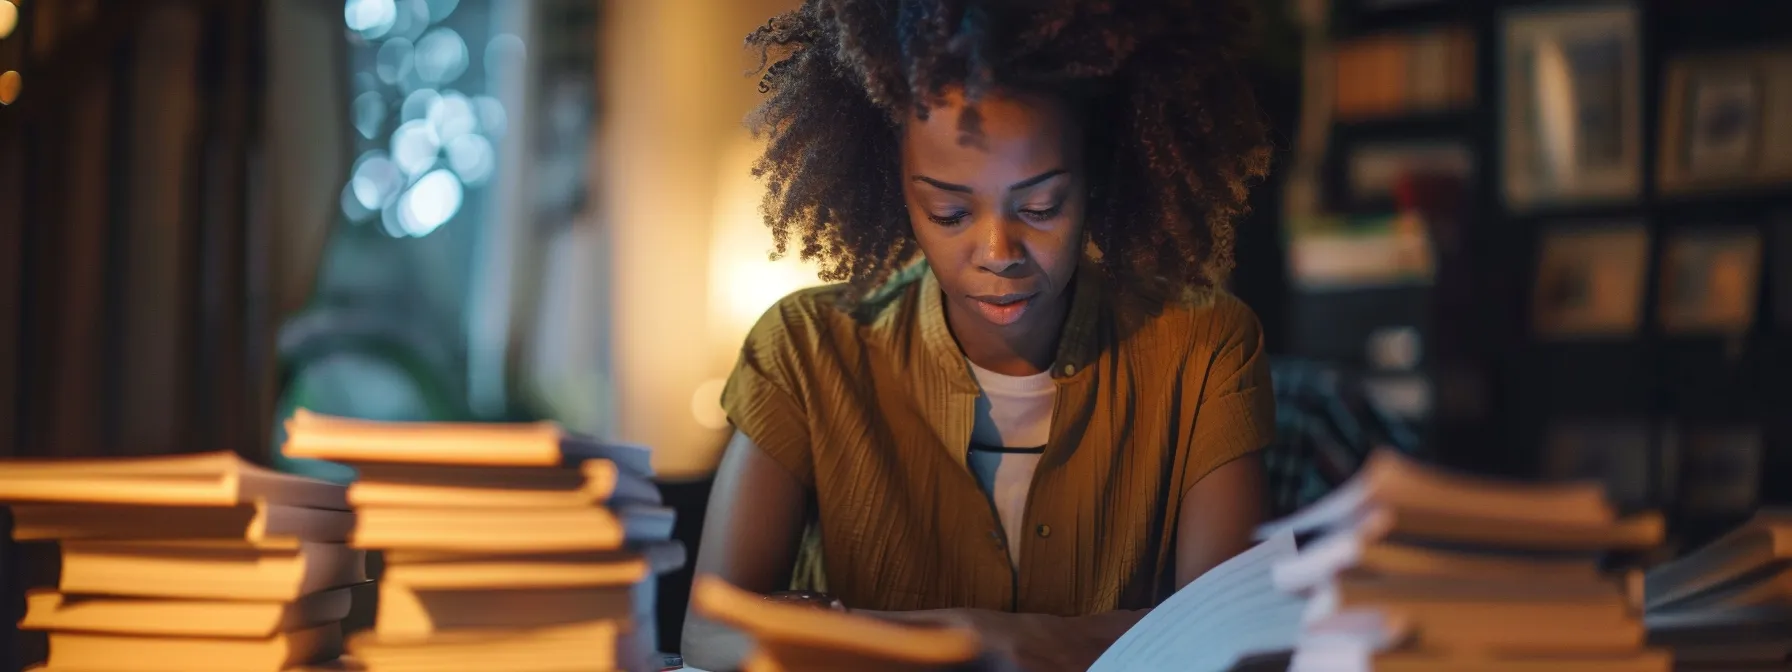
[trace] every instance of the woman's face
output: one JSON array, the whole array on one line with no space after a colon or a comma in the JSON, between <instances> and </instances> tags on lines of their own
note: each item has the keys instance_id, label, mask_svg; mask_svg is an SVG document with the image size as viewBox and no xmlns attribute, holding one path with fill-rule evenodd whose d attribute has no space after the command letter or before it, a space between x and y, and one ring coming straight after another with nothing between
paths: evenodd
<instances>
[{"instance_id":1,"label":"woman's face","mask_svg":"<svg viewBox=\"0 0 1792 672\"><path fill-rule=\"evenodd\" d=\"M964 100L954 91L943 106L932 109L927 120L912 117L905 126L902 151L904 190L914 234L945 295L947 313L955 330L984 329L1009 339L1057 333L1068 300L1067 291L1079 260L1087 195L1079 126L1066 106L1050 97L1019 94L983 96L975 105L976 123L961 127Z\"/></svg>"}]
</instances>

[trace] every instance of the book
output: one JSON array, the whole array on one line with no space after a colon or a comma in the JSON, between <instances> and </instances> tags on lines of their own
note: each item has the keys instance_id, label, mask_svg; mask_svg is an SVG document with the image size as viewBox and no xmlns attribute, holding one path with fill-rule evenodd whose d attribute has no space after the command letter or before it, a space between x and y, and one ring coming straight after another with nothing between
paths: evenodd
<instances>
[{"instance_id":1,"label":"book","mask_svg":"<svg viewBox=\"0 0 1792 672\"><path fill-rule=\"evenodd\" d=\"M131 670L138 672L274 672L298 665L325 661L339 656L342 648L342 633L338 624L276 635L263 639L241 638L195 638L154 637L59 631L50 633L47 668L69 670Z\"/></svg>"},{"instance_id":2,"label":"book","mask_svg":"<svg viewBox=\"0 0 1792 672\"><path fill-rule=\"evenodd\" d=\"M461 630L520 629L558 626L595 621L628 621L635 611L633 586L628 584L597 587L567 588L480 589L418 589L398 582L382 581L380 585L379 609L375 630L383 641L425 640L439 633Z\"/></svg>"},{"instance_id":3,"label":"book","mask_svg":"<svg viewBox=\"0 0 1792 672\"><path fill-rule=\"evenodd\" d=\"M651 454L645 447L602 441L594 438L570 434L553 423L386 422L333 417L298 408L286 424L288 438L283 452L290 457L317 459L348 463L387 463L519 467L548 467L574 464L591 459L609 460L625 472L645 477L652 477Z\"/></svg>"},{"instance_id":4,"label":"book","mask_svg":"<svg viewBox=\"0 0 1792 672\"><path fill-rule=\"evenodd\" d=\"M1616 622L1632 618L1631 605L1622 585L1614 581L1473 580L1402 577L1364 579L1351 577L1340 579L1314 591L1305 608L1303 619L1309 623L1361 609L1387 609L1422 622L1428 614L1435 612L1452 613L1473 611L1484 617L1519 617L1558 615L1584 623Z\"/></svg>"},{"instance_id":5,"label":"book","mask_svg":"<svg viewBox=\"0 0 1792 672\"><path fill-rule=\"evenodd\" d=\"M1597 559L1590 557L1559 558L1479 553L1464 550L1436 548L1397 542L1386 538L1394 525L1384 524L1339 529L1311 542L1295 557L1277 564L1272 572L1277 589L1294 592L1313 589L1347 575L1394 575L1470 579L1489 578L1594 581L1601 577ZM1391 521L1391 516L1381 516L1381 520Z\"/></svg>"},{"instance_id":6,"label":"book","mask_svg":"<svg viewBox=\"0 0 1792 672\"><path fill-rule=\"evenodd\" d=\"M454 465L394 464L373 463L358 465L358 478L348 489L348 500L354 507L404 507L531 508L586 506L608 503L661 504L660 491L648 478L623 470L608 459L592 459L571 467L520 467L501 469Z\"/></svg>"},{"instance_id":7,"label":"book","mask_svg":"<svg viewBox=\"0 0 1792 672\"><path fill-rule=\"evenodd\" d=\"M59 588L64 593L120 596L200 599L290 601L323 590L366 582L364 551L339 543L301 542L297 550L168 545L144 542L73 540L61 542Z\"/></svg>"},{"instance_id":8,"label":"book","mask_svg":"<svg viewBox=\"0 0 1792 672\"><path fill-rule=\"evenodd\" d=\"M145 506L121 504L59 503L25 503L13 505L13 538L20 541L67 539L149 540L159 539L210 540L240 540L252 546L296 548L298 541L347 542L355 526L353 512L286 505L257 501L229 506Z\"/></svg>"},{"instance_id":9,"label":"book","mask_svg":"<svg viewBox=\"0 0 1792 672\"><path fill-rule=\"evenodd\" d=\"M395 672L439 672L443 670L502 670L506 672L564 672L582 669L637 669L608 663L623 655L619 642L629 624L610 621L600 621L544 628L520 629L461 630L420 640L412 637L389 638L371 630L350 636L349 649L368 670Z\"/></svg>"},{"instance_id":10,"label":"book","mask_svg":"<svg viewBox=\"0 0 1792 672\"><path fill-rule=\"evenodd\" d=\"M1378 652L1359 646L1335 645L1321 649L1304 649L1296 651L1289 667L1289 672L1484 672L1668 672L1673 668L1671 656L1663 651L1649 650L1617 656L1501 656L1450 654L1414 651Z\"/></svg>"},{"instance_id":11,"label":"book","mask_svg":"<svg viewBox=\"0 0 1792 672\"><path fill-rule=\"evenodd\" d=\"M1746 524L1686 556L1651 569L1646 578L1646 606L1651 610L1657 610L1742 577L1792 560L1792 510L1764 509Z\"/></svg>"},{"instance_id":12,"label":"book","mask_svg":"<svg viewBox=\"0 0 1792 672\"><path fill-rule=\"evenodd\" d=\"M227 600L192 600L69 595L55 590L33 590L26 595L26 613L18 625L22 630L73 631L116 634L230 638L266 638L281 633L307 629L340 621L348 615L351 607L350 589L339 588L308 594L292 602Z\"/></svg>"},{"instance_id":13,"label":"book","mask_svg":"<svg viewBox=\"0 0 1792 672\"><path fill-rule=\"evenodd\" d=\"M1285 530L1300 534L1345 522L1377 510L1416 511L1445 516L1460 516L1488 521L1520 524L1535 523L1563 526L1598 526L1611 524L1618 518L1598 483L1509 483L1446 471L1425 465L1391 450L1373 452L1356 475L1312 505L1283 520L1262 527L1257 536L1262 540Z\"/></svg>"},{"instance_id":14,"label":"book","mask_svg":"<svg viewBox=\"0 0 1792 672\"><path fill-rule=\"evenodd\" d=\"M183 455L131 458L8 460L0 474L0 501L17 503L36 502L179 506L207 506L228 507L260 501L293 506L341 510L349 510L344 486L299 476L280 473L247 462L233 452L221 451Z\"/></svg>"},{"instance_id":15,"label":"book","mask_svg":"<svg viewBox=\"0 0 1792 672\"><path fill-rule=\"evenodd\" d=\"M699 575L693 583L691 608L702 616L745 632L753 639L755 651L747 669L810 670L861 670L867 672L916 672L969 663L981 656L982 642L976 632L967 628L903 624L849 613L770 601L711 575Z\"/></svg>"},{"instance_id":16,"label":"book","mask_svg":"<svg viewBox=\"0 0 1792 672\"><path fill-rule=\"evenodd\" d=\"M641 505L612 509L598 507L467 509L455 507L415 508L372 507L358 510L359 522L353 544L363 548L448 550L478 552L546 553L621 549L626 541L649 542L669 540L675 516L671 508Z\"/></svg>"},{"instance_id":17,"label":"book","mask_svg":"<svg viewBox=\"0 0 1792 672\"><path fill-rule=\"evenodd\" d=\"M1644 625L1639 620L1590 621L1578 619L1575 614L1547 610L1521 618L1504 618L1497 614L1480 614L1459 610L1437 610L1421 615L1377 609L1336 615L1308 623L1296 649L1307 649L1358 644L1380 651L1406 646L1419 651L1462 651L1480 655L1541 656L1598 653L1627 654L1642 648L1647 640Z\"/></svg>"},{"instance_id":18,"label":"book","mask_svg":"<svg viewBox=\"0 0 1792 672\"><path fill-rule=\"evenodd\" d=\"M1091 672L1117 672L1135 670L1223 671L1252 655L1291 648L1297 640L1305 599L1274 589L1272 572L1276 562L1294 557L1296 548L1293 532L1284 530L1213 568L1174 593L1126 632L1089 668Z\"/></svg>"},{"instance_id":19,"label":"book","mask_svg":"<svg viewBox=\"0 0 1792 672\"><path fill-rule=\"evenodd\" d=\"M1651 644L1672 649L1684 669L1783 669L1792 659L1792 511L1771 508L1758 511L1755 516L1727 534L1681 557L1652 568L1645 576L1645 617Z\"/></svg>"},{"instance_id":20,"label":"book","mask_svg":"<svg viewBox=\"0 0 1792 672\"><path fill-rule=\"evenodd\" d=\"M505 555L395 550L385 554L386 565L382 581L403 584L416 588L450 589L495 588L538 588L598 586L631 584L681 568L686 561L685 548L678 543L656 543L629 550L580 553Z\"/></svg>"}]
</instances>

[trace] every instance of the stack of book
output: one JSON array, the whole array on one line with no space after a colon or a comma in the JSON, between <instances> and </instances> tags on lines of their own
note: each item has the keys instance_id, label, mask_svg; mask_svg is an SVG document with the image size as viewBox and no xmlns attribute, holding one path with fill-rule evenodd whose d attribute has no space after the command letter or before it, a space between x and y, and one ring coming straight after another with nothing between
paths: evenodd
<instances>
[{"instance_id":1,"label":"stack of book","mask_svg":"<svg viewBox=\"0 0 1792 672\"><path fill-rule=\"evenodd\" d=\"M671 539L673 512L662 505L645 449L568 435L553 424L391 423L328 417L301 410L288 422L285 455L346 463L360 473L347 495L360 520L351 542L357 548L382 550L385 560L374 630L351 637L349 651L372 672L454 669L504 670L514 672L561 670L659 670L662 666L654 624L654 576L683 566L684 548Z\"/></svg>"},{"instance_id":2,"label":"stack of book","mask_svg":"<svg viewBox=\"0 0 1792 672\"><path fill-rule=\"evenodd\" d=\"M1500 481L1446 472L1388 452L1377 453L1353 479L1311 507L1264 529L1263 533L1322 534L1273 568L1275 586L1308 598L1292 660L1293 670L1494 670L1667 671L1673 664L1668 651L1646 647L1640 572L1608 570L1617 554L1641 552L1660 544L1664 525L1659 515L1619 516L1600 486L1592 483L1544 484Z\"/></svg>"},{"instance_id":3,"label":"stack of book","mask_svg":"<svg viewBox=\"0 0 1792 672\"><path fill-rule=\"evenodd\" d=\"M1686 556L1651 569L1645 578L1646 616L1651 644L1672 649L1680 670L1784 670L1792 666L1792 510L1763 510L1737 529Z\"/></svg>"},{"instance_id":4,"label":"stack of book","mask_svg":"<svg viewBox=\"0 0 1792 672\"><path fill-rule=\"evenodd\" d=\"M340 485L274 472L245 462L230 452L161 457L81 460L16 460L0 463L0 501L13 509L13 539L27 544L26 610L19 629L47 633L47 670L97 670L269 672L334 661L342 651L341 621L350 613L352 587L366 582L363 553L346 544L355 523Z\"/></svg>"}]
</instances>

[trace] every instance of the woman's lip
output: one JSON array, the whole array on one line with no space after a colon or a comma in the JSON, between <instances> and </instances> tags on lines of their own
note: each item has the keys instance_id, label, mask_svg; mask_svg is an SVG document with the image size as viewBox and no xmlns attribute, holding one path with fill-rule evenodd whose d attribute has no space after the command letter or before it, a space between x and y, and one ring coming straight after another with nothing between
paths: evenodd
<instances>
[{"instance_id":1,"label":"woman's lip","mask_svg":"<svg viewBox=\"0 0 1792 672\"><path fill-rule=\"evenodd\" d=\"M1027 300L1037 293L1014 293L999 295L979 295L971 296L971 298L980 302L992 304L999 306L1006 305Z\"/></svg>"},{"instance_id":2,"label":"woman's lip","mask_svg":"<svg viewBox=\"0 0 1792 672\"><path fill-rule=\"evenodd\" d=\"M1024 315L1030 305L1033 293L990 296L981 296L971 297L977 310L990 322L999 326L1007 326L1019 321Z\"/></svg>"}]
</instances>

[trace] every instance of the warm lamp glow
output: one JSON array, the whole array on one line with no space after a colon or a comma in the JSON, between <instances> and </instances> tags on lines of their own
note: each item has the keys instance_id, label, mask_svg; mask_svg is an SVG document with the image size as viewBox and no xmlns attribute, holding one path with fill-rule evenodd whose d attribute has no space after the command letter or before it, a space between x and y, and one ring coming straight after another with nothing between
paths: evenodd
<instances>
[{"instance_id":1,"label":"warm lamp glow","mask_svg":"<svg viewBox=\"0 0 1792 672\"><path fill-rule=\"evenodd\" d=\"M774 243L770 231L765 225L760 210L764 190L762 184L750 175L750 166L761 150L760 144L743 137L724 158L719 179L711 244L709 315L712 336L721 352L733 354L757 319L781 298L799 289L819 284L814 265L799 262L793 253L776 261L768 259Z\"/></svg>"},{"instance_id":2,"label":"warm lamp glow","mask_svg":"<svg viewBox=\"0 0 1792 672\"><path fill-rule=\"evenodd\" d=\"M18 9L13 3L6 0L0 0L0 38L5 38L11 35L17 25L18 17Z\"/></svg>"},{"instance_id":3,"label":"warm lamp glow","mask_svg":"<svg viewBox=\"0 0 1792 672\"><path fill-rule=\"evenodd\" d=\"M22 91L22 76L16 71L8 71L0 74L0 105L9 105L16 101Z\"/></svg>"}]
</instances>

